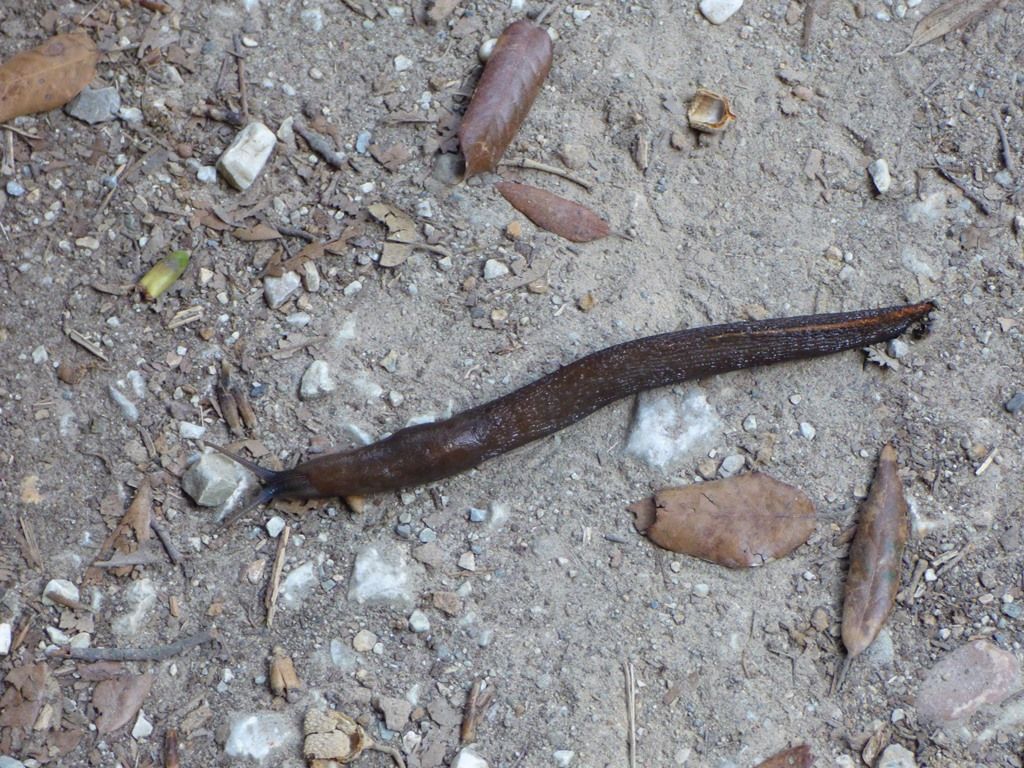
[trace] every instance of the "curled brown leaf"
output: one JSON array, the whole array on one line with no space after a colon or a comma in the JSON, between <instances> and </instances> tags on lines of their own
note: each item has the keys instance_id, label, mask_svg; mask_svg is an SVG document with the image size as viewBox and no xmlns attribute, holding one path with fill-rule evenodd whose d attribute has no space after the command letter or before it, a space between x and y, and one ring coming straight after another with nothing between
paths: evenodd
<instances>
[{"instance_id":1,"label":"curled brown leaf","mask_svg":"<svg viewBox=\"0 0 1024 768\"><path fill-rule=\"evenodd\" d=\"M856 533L851 544L849 570L845 590L842 624L842 639L850 657L856 657L873 642L893 609L900 581L902 557L909 533L908 509L898 471L896 450L888 443L883 447L869 495L862 507Z\"/></svg>"},{"instance_id":2,"label":"curled brown leaf","mask_svg":"<svg viewBox=\"0 0 1024 768\"><path fill-rule=\"evenodd\" d=\"M786 555L809 538L815 527L815 511L812 502L802 491L761 473L755 472L737 477L658 491L653 498L641 500L628 507L636 516L636 527L656 544L664 548L734 568L757 566Z\"/></svg>"},{"instance_id":3,"label":"curled brown leaf","mask_svg":"<svg viewBox=\"0 0 1024 768\"><path fill-rule=\"evenodd\" d=\"M465 176L495 170L506 149L525 119L551 67L553 56L552 42L546 31L530 21L521 20L513 23L503 31L485 68L459 128L459 139L466 165Z\"/></svg>"},{"instance_id":4,"label":"curled brown leaf","mask_svg":"<svg viewBox=\"0 0 1024 768\"><path fill-rule=\"evenodd\" d=\"M98 55L96 47L86 33L56 35L37 47L20 53L0 65L0 124L19 116L51 110L64 105L80 92L93 79Z\"/></svg>"},{"instance_id":5,"label":"curled brown leaf","mask_svg":"<svg viewBox=\"0 0 1024 768\"><path fill-rule=\"evenodd\" d=\"M803 744L777 753L758 764L755 768L811 768L814 762L814 758L809 745Z\"/></svg>"},{"instance_id":6,"label":"curled brown leaf","mask_svg":"<svg viewBox=\"0 0 1024 768\"><path fill-rule=\"evenodd\" d=\"M539 188L517 182L500 182L495 185L500 194L513 206L538 226L573 242L588 242L608 236L611 232L608 223L589 208Z\"/></svg>"}]
</instances>

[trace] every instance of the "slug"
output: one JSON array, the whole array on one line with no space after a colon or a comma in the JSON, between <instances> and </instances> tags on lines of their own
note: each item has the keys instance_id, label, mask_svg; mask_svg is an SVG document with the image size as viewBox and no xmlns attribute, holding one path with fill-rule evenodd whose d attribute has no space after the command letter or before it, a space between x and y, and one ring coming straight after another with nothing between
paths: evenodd
<instances>
[{"instance_id":1,"label":"slug","mask_svg":"<svg viewBox=\"0 0 1024 768\"><path fill-rule=\"evenodd\" d=\"M589 354L513 392L442 421L405 428L375 443L342 452L315 457L288 470L274 471L212 445L254 472L262 482L262 490L243 511L276 498L315 498L359 496L433 482L475 467L487 460L561 430L609 404L642 391L739 369L825 355L893 339L920 321L924 321L935 307L932 301L887 308L723 324L661 334L623 343Z\"/></svg>"}]
</instances>

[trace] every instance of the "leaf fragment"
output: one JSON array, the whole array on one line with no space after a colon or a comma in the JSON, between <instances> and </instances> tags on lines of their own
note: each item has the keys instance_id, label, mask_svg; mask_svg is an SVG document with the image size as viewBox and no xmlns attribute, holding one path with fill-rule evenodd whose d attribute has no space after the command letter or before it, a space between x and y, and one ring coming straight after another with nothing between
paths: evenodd
<instances>
[{"instance_id":1,"label":"leaf fragment","mask_svg":"<svg viewBox=\"0 0 1024 768\"><path fill-rule=\"evenodd\" d=\"M897 55L904 53L937 39L958 28L966 26L997 6L1002 0L949 0L922 18L915 27L911 40L903 50L899 51Z\"/></svg>"},{"instance_id":2,"label":"leaf fragment","mask_svg":"<svg viewBox=\"0 0 1024 768\"><path fill-rule=\"evenodd\" d=\"M550 37L543 28L527 20L519 20L508 26L501 34L487 63L459 128L459 141L466 164L465 177L483 172L495 170L505 151L524 121L551 67L553 56L553 45Z\"/></svg>"},{"instance_id":3,"label":"leaf fragment","mask_svg":"<svg viewBox=\"0 0 1024 768\"><path fill-rule=\"evenodd\" d=\"M381 257L379 262L382 267L395 267L405 262L413 250L412 244L418 240L415 221L400 209L385 203L377 203L369 206L368 211L376 220L385 225L388 231L387 237L382 249Z\"/></svg>"},{"instance_id":4,"label":"leaf fragment","mask_svg":"<svg viewBox=\"0 0 1024 768\"><path fill-rule=\"evenodd\" d=\"M877 469L868 497L862 506L856 534L851 545L849 569L845 590L842 623L842 639L850 658L856 657L874 641L893 609L900 582L903 551L909 535L908 507L898 472L896 451L891 444L886 444L881 451Z\"/></svg>"},{"instance_id":5,"label":"leaf fragment","mask_svg":"<svg viewBox=\"0 0 1024 768\"><path fill-rule=\"evenodd\" d=\"M155 265L139 280L139 286L148 300L155 300L172 286L184 272L189 262L190 254L188 250L176 250Z\"/></svg>"},{"instance_id":6,"label":"leaf fragment","mask_svg":"<svg viewBox=\"0 0 1024 768\"><path fill-rule=\"evenodd\" d=\"M151 673L139 675L126 675L103 681L97 684L92 697L92 704L99 713L95 723L99 734L106 734L117 730L135 719L155 680Z\"/></svg>"},{"instance_id":7,"label":"leaf fragment","mask_svg":"<svg viewBox=\"0 0 1024 768\"><path fill-rule=\"evenodd\" d=\"M16 117L51 110L64 105L85 88L94 77L98 51L89 36L83 33L56 35L35 48L20 53L0 65L0 124Z\"/></svg>"},{"instance_id":8,"label":"leaf fragment","mask_svg":"<svg viewBox=\"0 0 1024 768\"><path fill-rule=\"evenodd\" d=\"M697 557L731 568L754 567L787 555L809 538L815 527L815 511L812 502L802 491L762 473L754 472L746 475L681 487L662 489L651 498L640 500L629 507L636 517L635 526L657 545L669 550Z\"/></svg>"},{"instance_id":9,"label":"leaf fragment","mask_svg":"<svg viewBox=\"0 0 1024 768\"><path fill-rule=\"evenodd\" d=\"M803 744L779 752L758 764L755 768L811 768L814 762L814 758L809 745Z\"/></svg>"},{"instance_id":10,"label":"leaf fragment","mask_svg":"<svg viewBox=\"0 0 1024 768\"><path fill-rule=\"evenodd\" d=\"M611 232L608 222L587 207L539 188L517 182L499 182L495 187L509 203L538 226L573 242L588 242L608 236Z\"/></svg>"}]
</instances>

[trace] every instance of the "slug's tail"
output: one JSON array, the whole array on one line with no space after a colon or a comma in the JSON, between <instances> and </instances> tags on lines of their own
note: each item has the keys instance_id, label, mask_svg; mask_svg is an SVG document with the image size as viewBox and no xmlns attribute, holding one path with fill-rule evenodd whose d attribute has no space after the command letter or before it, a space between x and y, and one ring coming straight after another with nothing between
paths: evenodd
<instances>
[{"instance_id":1,"label":"slug's tail","mask_svg":"<svg viewBox=\"0 0 1024 768\"><path fill-rule=\"evenodd\" d=\"M288 489L288 480L290 473L286 471L275 471L262 466L255 462L227 450L221 446L210 442L205 442L205 444L245 467L255 474L260 481L262 486L259 493L247 503L235 510L224 519L223 523L227 525L233 522L256 507L268 503L283 493Z\"/></svg>"}]
</instances>

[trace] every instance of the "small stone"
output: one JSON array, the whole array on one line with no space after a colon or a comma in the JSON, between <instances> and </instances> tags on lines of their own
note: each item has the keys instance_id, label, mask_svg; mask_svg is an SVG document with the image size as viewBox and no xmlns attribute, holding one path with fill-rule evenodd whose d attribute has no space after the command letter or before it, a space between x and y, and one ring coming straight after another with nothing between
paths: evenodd
<instances>
[{"instance_id":1,"label":"small stone","mask_svg":"<svg viewBox=\"0 0 1024 768\"><path fill-rule=\"evenodd\" d=\"M312 32L316 33L322 31L324 23L322 10L319 8L310 8L303 10L300 14L300 18L305 26Z\"/></svg>"},{"instance_id":2,"label":"small stone","mask_svg":"<svg viewBox=\"0 0 1024 768\"><path fill-rule=\"evenodd\" d=\"M459 752L451 764L451 768L489 768L489 763L481 757L470 747L466 747Z\"/></svg>"},{"instance_id":3,"label":"small stone","mask_svg":"<svg viewBox=\"0 0 1024 768\"><path fill-rule=\"evenodd\" d=\"M915 760L914 754L899 744L892 744L887 747L879 758L876 764L876 768L917 768L917 764Z\"/></svg>"},{"instance_id":4,"label":"small stone","mask_svg":"<svg viewBox=\"0 0 1024 768\"><path fill-rule=\"evenodd\" d=\"M755 432L757 429L757 421L755 415L749 415L745 417L742 423L742 428L747 432Z\"/></svg>"},{"instance_id":5,"label":"small stone","mask_svg":"<svg viewBox=\"0 0 1024 768\"><path fill-rule=\"evenodd\" d=\"M354 280L343 288L343 296L350 297L356 295L361 291L363 286L361 281L357 280Z\"/></svg>"},{"instance_id":6,"label":"small stone","mask_svg":"<svg viewBox=\"0 0 1024 768\"><path fill-rule=\"evenodd\" d=\"M1016 393L1003 404L1006 411L1014 415L1024 409L1024 390Z\"/></svg>"},{"instance_id":7,"label":"small stone","mask_svg":"<svg viewBox=\"0 0 1024 768\"><path fill-rule=\"evenodd\" d=\"M424 528L420 533L418 537L419 541L424 544L430 543L436 541L437 536L436 532L429 528Z\"/></svg>"},{"instance_id":8,"label":"small stone","mask_svg":"<svg viewBox=\"0 0 1024 768\"><path fill-rule=\"evenodd\" d=\"M703 391L697 387L690 387L683 393L659 391L642 393L638 396L625 451L629 454L657 469L676 463L703 448L720 429L721 425L719 418L708 402Z\"/></svg>"},{"instance_id":9,"label":"small stone","mask_svg":"<svg viewBox=\"0 0 1024 768\"><path fill-rule=\"evenodd\" d=\"M15 198L20 197L25 194L25 187L16 180L11 180L7 182L5 189L8 195Z\"/></svg>"},{"instance_id":10,"label":"small stone","mask_svg":"<svg viewBox=\"0 0 1024 768\"><path fill-rule=\"evenodd\" d=\"M63 579L52 579L45 586L43 592L43 603L49 605L55 605L66 606L70 603L72 604L80 602L80 594L78 588L70 581Z\"/></svg>"},{"instance_id":11,"label":"small stone","mask_svg":"<svg viewBox=\"0 0 1024 768\"><path fill-rule=\"evenodd\" d=\"M281 533L286 526L286 522L282 517L275 515L268 520L265 525L265 529L270 537L276 539Z\"/></svg>"},{"instance_id":12,"label":"small stone","mask_svg":"<svg viewBox=\"0 0 1024 768\"><path fill-rule=\"evenodd\" d=\"M724 459L721 464L718 471L719 476L723 478L731 477L738 473L745 467L746 461L744 456L740 454L732 454Z\"/></svg>"},{"instance_id":13,"label":"small stone","mask_svg":"<svg viewBox=\"0 0 1024 768\"><path fill-rule=\"evenodd\" d=\"M466 552L459 556L457 563L459 568L471 572L476 570L476 563L475 554L472 552Z\"/></svg>"},{"instance_id":14,"label":"small stone","mask_svg":"<svg viewBox=\"0 0 1024 768\"><path fill-rule=\"evenodd\" d=\"M433 592L432 600L434 607L449 616L455 616L462 612L462 602L458 595L454 592L446 591Z\"/></svg>"},{"instance_id":15,"label":"small stone","mask_svg":"<svg viewBox=\"0 0 1024 768\"><path fill-rule=\"evenodd\" d=\"M127 605L127 611L116 618L111 624L114 633L121 638L136 638L139 632L144 624L149 613L156 606L157 594L156 589L149 577L134 581L124 593L124 598Z\"/></svg>"},{"instance_id":16,"label":"small stone","mask_svg":"<svg viewBox=\"0 0 1024 768\"><path fill-rule=\"evenodd\" d=\"M67 114L91 125L114 120L121 106L121 100L116 88L112 87L93 89L87 87L73 100L65 108Z\"/></svg>"},{"instance_id":17,"label":"small stone","mask_svg":"<svg viewBox=\"0 0 1024 768\"><path fill-rule=\"evenodd\" d=\"M301 737L297 724L292 716L271 712L237 714L232 717L229 733L223 749L228 756L261 760L278 751L286 752L291 746L297 744Z\"/></svg>"},{"instance_id":18,"label":"small stone","mask_svg":"<svg viewBox=\"0 0 1024 768\"><path fill-rule=\"evenodd\" d=\"M494 634L494 629L486 628L481 630L477 638L477 645L481 648L486 648L493 642Z\"/></svg>"},{"instance_id":19,"label":"small stone","mask_svg":"<svg viewBox=\"0 0 1024 768\"><path fill-rule=\"evenodd\" d=\"M255 122L248 125L240 131L234 140L217 161L217 168L229 183L240 191L244 191L250 187L266 164L277 141L274 133L262 123Z\"/></svg>"},{"instance_id":20,"label":"small stone","mask_svg":"<svg viewBox=\"0 0 1024 768\"><path fill-rule=\"evenodd\" d=\"M329 367L326 361L320 360L314 360L307 368L301 379L299 397L306 401L320 399L335 391L337 386L331 377Z\"/></svg>"},{"instance_id":21,"label":"small stone","mask_svg":"<svg viewBox=\"0 0 1024 768\"><path fill-rule=\"evenodd\" d=\"M135 723L132 729L131 734L134 739L139 740L145 739L151 735L153 731L153 724L147 719L144 711L140 709Z\"/></svg>"},{"instance_id":22,"label":"small stone","mask_svg":"<svg viewBox=\"0 0 1024 768\"><path fill-rule=\"evenodd\" d=\"M319 292L321 284L321 277L318 269L316 265L313 261L307 261L302 266L302 279L305 290L310 293L315 293Z\"/></svg>"},{"instance_id":23,"label":"small stone","mask_svg":"<svg viewBox=\"0 0 1024 768\"><path fill-rule=\"evenodd\" d=\"M828 610L821 606L817 606L812 612L810 621L812 626L819 632L828 629L830 622Z\"/></svg>"},{"instance_id":24,"label":"small stone","mask_svg":"<svg viewBox=\"0 0 1024 768\"><path fill-rule=\"evenodd\" d=\"M300 287L301 279L297 272L287 271L279 277L269 276L264 279L264 294L266 302L271 309L276 309L283 305Z\"/></svg>"},{"instance_id":25,"label":"small stone","mask_svg":"<svg viewBox=\"0 0 1024 768\"><path fill-rule=\"evenodd\" d=\"M33 349L31 354L33 363L37 365L47 362L49 358L48 351L44 345L39 345Z\"/></svg>"},{"instance_id":26,"label":"small stone","mask_svg":"<svg viewBox=\"0 0 1024 768\"><path fill-rule=\"evenodd\" d=\"M884 194L890 189L892 181L888 164L884 158L878 158L871 163L868 167L868 171L872 179L874 185L879 194Z\"/></svg>"},{"instance_id":27,"label":"small stone","mask_svg":"<svg viewBox=\"0 0 1024 768\"><path fill-rule=\"evenodd\" d=\"M484 269L484 278L487 280L493 280L502 278L509 274L509 267L502 262L495 259L489 259L485 262Z\"/></svg>"},{"instance_id":28,"label":"small stone","mask_svg":"<svg viewBox=\"0 0 1024 768\"><path fill-rule=\"evenodd\" d=\"M700 11L710 23L717 25L722 24L738 11L742 6L744 0L701 0L699 4Z\"/></svg>"},{"instance_id":29,"label":"small stone","mask_svg":"<svg viewBox=\"0 0 1024 768\"><path fill-rule=\"evenodd\" d=\"M808 422L800 422L799 428L801 436L809 440L813 440L816 434L816 430L814 426Z\"/></svg>"},{"instance_id":30,"label":"small stone","mask_svg":"<svg viewBox=\"0 0 1024 768\"><path fill-rule=\"evenodd\" d=\"M569 768L575 756L575 752L571 750L556 750L553 754L553 758L555 763L558 768Z\"/></svg>"},{"instance_id":31,"label":"small stone","mask_svg":"<svg viewBox=\"0 0 1024 768\"><path fill-rule=\"evenodd\" d=\"M394 65L396 72L403 72L411 69L414 65L413 60L404 55L399 55L394 58Z\"/></svg>"},{"instance_id":32,"label":"small stone","mask_svg":"<svg viewBox=\"0 0 1024 768\"><path fill-rule=\"evenodd\" d=\"M444 553L436 543L430 543L415 548L412 553L413 558L419 562L431 568L439 568L443 563Z\"/></svg>"},{"instance_id":33,"label":"small stone","mask_svg":"<svg viewBox=\"0 0 1024 768\"><path fill-rule=\"evenodd\" d=\"M107 387L111 398L128 421L133 423L138 421L139 415L138 407L115 385L112 383Z\"/></svg>"},{"instance_id":34,"label":"small stone","mask_svg":"<svg viewBox=\"0 0 1024 768\"><path fill-rule=\"evenodd\" d=\"M382 552L375 546L367 546L357 554L353 568L347 599L360 603L381 603L405 606L412 602L412 580L404 560L400 554L386 551Z\"/></svg>"},{"instance_id":35,"label":"small stone","mask_svg":"<svg viewBox=\"0 0 1024 768\"><path fill-rule=\"evenodd\" d=\"M353 649L360 653L365 653L372 650L378 639L376 634L366 629L360 629L353 638L352 645Z\"/></svg>"},{"instance_id":36,"label":"small stone","mask_svg":"<svg viewBox=\"0 0 1024 768\"><path fill-rule=\"evenodd\" d=\"M377 707L384 716L385 722L385 726L390 730L400 732L408 722L412 711L412 706L409 702L401 698L380 696L377 701Z\"/></svg>"},{"instance_id":37,"label":"small stone","mask_svg":"<svg viewBox=\"0 0 1024 768\"><path fill-rule=\"evenodd\" d=\"M478 47L478 57L481 63L486 63L492 55L495 46L497 42L497 38L488 38Z\"/></svg>"},{"instance_id":38,"label":"small stone","mask_svg":"<svg viewBox=\"0 0 1024 768\"><path fill-rule=\"evenodd\" d=\"M410 614L408 622L410 630L416 633L423 633L430 630L430 622L428 617L423 611L416 609Z\"/></svg>"},{"instance_id":39,"label":"small stone","mask_svg":"<svg viewBox=\"0 0 1024 768\"><path fill-rule=\"evenodd\" d=\"M6 656L10 651L12 643L12 624L8 622L0 623L0 656Z\"/></svg>"},{"instance_id":40,"label":"small stone","mask_svg":"<svg viewBox=\"0 0 1024 768\"><path fill-rule=\"evenodd\" d=\"M210 507L220 506L235 492L240 480L236 463L224 455L208 450L201 458L186 471L182 478L182 488L198 505Z\"/></svg>"},{"instance_id":41,"label":"small stone","mask_svg":"<svg viewBox=\"0 0 1024 768\"><path fill-rule=\"evenodd\" d=\"M1001 609L1003 614L1009 618L1015 620L1020 619L1024 611L1021 603L1013 602L1003 604Z\"/></svg>"},{"instance_id":42,"label":"small stone","mask_svg":"<svg viewBox=\"0 0 1024 768\"><path fill-rule=\"evenodd\" d=\"M704 598L708 596L710 592L710 586L704 583L699 583L694 585L692 589L692 593L697 597Z\"/></svg>"},{"instance_id":43,"label":"small stone","mask_svg":"<svg viewBox=\"0 0 1024 768\"><path fill-rule=\"evenodd\" d=\"M469 522L480 523L486 522L487 518L487 510L476 508L470 508L468 515Z\"/></svg>"},{"instance_id":44,"label":"small stone","mask_svg":"<svg viewBox=\"0 0 1024 768\"><path fill-rule=\"evenodd\" d=\"M197 440L203 437L206 430L205 426L182 420L179 424L179 435L182 439L191 440Z\"/></svg>"},{"instance_id":45,"label":"small stone","mask_svg":"<svg viewBox=\"0 0 1024 768\"><path fill-rule=\"evenodd\" d=\"M367 154L369 146L372 142L372 133L364 130L358 133L356 138L355 147L356 152L363 155Z\"/></svg>"},{"instance_id":46,"label":"small stone","mask_svg":"<svg viewBox=\"0 0 1024 768\"><path fill-rule=\"evenodd\" d=\"M920 722L943 724L965 720L984 705L1000 703L1020 687L1020 666L1014 654L1001 649L987 640L975 640L942 657L927 674L919 690L916 701L916 708Z\"/></svg>"},{"instance_id":47,"label":"small stone","mask_svg":"<svg viewBox=\"0 0 1024 768\"><path fill-rule=\"evenodd\" d=\"M313 562L306 562L292 570L282 582L279 594L279 603L284 607L292 610L299 609L312 592L317 582L317 572Z\"/></svg>"},{"instance_id":48,"label":"small stone","mask_svg":"<svg viewBox=\"0 0 1024 768\"><path fill-rule=\"evenodd\" d=\"M117 117L124 122L130 125L137 126L142 125L144 121L144 115L141 109L134 107L127 107L123 106L117 110Z\"/></svg>"},{"instance_id":49,"label":"small stone","mask_svg":"<svg viewBox=\"0 0 1024 768\"><path fill-rule=\"evenodd\" d=\"M888 354L895 359L902 359L909 353L910 347L903 339L893 339L888 344Z\"/></svg>"},{"instance_id":50,"label":"small stone","mask_svg":"<svg viewBox=\"0 0 1024 768\"><path fill-rule=\"evenodd\" d=\"M211 184L215 182L217 177L217 171L214 166L202 165L196 169L196 176L197 180L203 183Z\"/></svg>"}]
</instances>

